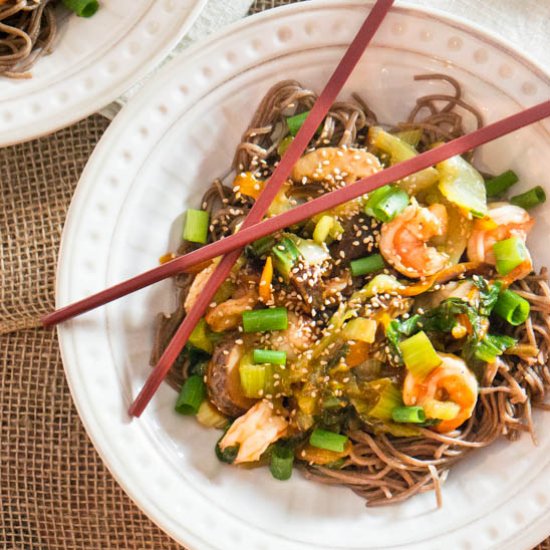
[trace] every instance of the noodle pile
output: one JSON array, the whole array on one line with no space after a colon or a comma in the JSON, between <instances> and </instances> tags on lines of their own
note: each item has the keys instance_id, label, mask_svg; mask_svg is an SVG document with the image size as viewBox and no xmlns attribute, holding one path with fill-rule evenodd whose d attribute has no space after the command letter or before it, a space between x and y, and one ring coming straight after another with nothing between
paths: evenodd
<instances>
[{"instance_id":1,"label":"noodle pile","mask_svg":"<svg viewBox=\"0 0 550 550\"><path fill-rule=\"evenodd\" d=\"M398 438L382 433L374 435L358 424L350 428L348 435L353 443L353 450L340 469L303 464L305 477L319 482L346 486L365 499L369 507L396 503L422 492L435 490L439 505L441 501L440 485L447 477L450 467L473 450L487 446L502 435L511 440L517 439L522 432L528 432L535 441L532 414L532 407L550 408L543 402L550 383L550 372L547 364L550 351L550 291L546 269L538 275L531 275L512 287L531 304L531 314L526 324L516 328L502 326L501 331L519 339L513 354L503 355L487 368L474 414L462 427L448 434L441 434L425 428L420 429L420 437ZM262 168L262 175L268 178L278 157L276 152L283 135L286 116L310 110L317 97L311 90L305 89L296 81L284 81L272 88L261 104L237 149L233 167L238 171ZM480 112L463 101L460 83L444 74L417 75L416 80L439 80L451 86L453 93L433 94L419 98L407 121L398 125L399 129L417 129L423 132L418 148L423 151L437 141L459 137L471 126L469 117L477 127L484 125ZM354 94L352 100L335 104L310 146L363 146L369 126L378 123L376 116L361 98ZM236 224L246 215L251 205L246 198L237 196L219 181L215 181L203 198L203 208L211 212L210 242L231 232ZM180 291L178 310L169 316L160 315L154 350L151 359L155 363L184 316L183 304L194 275L182 274L177 281ZM174 387L180 387L186 376L188 365L186 358L173 367L169 380ZM179 250L180 255L190 251L194 245L186 242ZM319 189L304 189L305 193L317 194Z\"/></svg>"},{"instance_id":2,"label":"noodle pile","mask_svg":"<svg viewBox=\"0 0 550 550\"><path fill-rule=\"evenodd\" d=\"M32 77L29 70L39 57L49 52L57 33L56 21L54 11L55 0L8 0L7 2L0 4L0 75L17 79Z\"/></svg>"}]
</instances>

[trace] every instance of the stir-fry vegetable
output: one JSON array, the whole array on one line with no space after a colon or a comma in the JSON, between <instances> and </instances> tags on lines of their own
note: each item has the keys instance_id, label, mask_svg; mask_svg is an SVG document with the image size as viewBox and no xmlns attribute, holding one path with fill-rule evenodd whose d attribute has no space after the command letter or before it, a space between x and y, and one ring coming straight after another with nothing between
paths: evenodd
<instances>
[{"instance_id":1,"label":"stir-fry vegetable","mask_svg":"<svg viewBox=\"0 0 550 550\"><path fill-rule=\"evenodd\" d=\"M529 209L537 206L544 203L546 200L546 194L544 190L541 186L537 186L522 194L510 197L510 203L525 209Z\"/></svg>"},{"instance_id":2,"label":"stir-fry vegetable","mask_svg":"<svg viewBox=\"0 0 550 550\"><path fill-rule=\"evenodd\" d=\"M86 18L91 17L98 11L99 7L99 2L96 0L62 0L64 5L73 12L80 17L84 17Z\"/></svg>"},{"instance_id":3,"label":"stir-fry vegetable","mask_svg":"<svg viewBox=\"0 0 550 550\"><path fill-rule=\"evenodd\" d=\"M540 364L548 355L548 339L542 340L550 293L537 277L527 278L533 267L528 238L535 221L529 210L545 201L546 195L541 185L506 200L506 194L519 178L510 170L486 181L469 157L457 156L249 244L203 316L178 361L177 377L186 379L175 407L183 414L194 414L203 426L227 429L215 448L220 461L231 464L261 464L269 467L274 479L289 480L295 464L308 475L346 482L371 496L376 490L380 502L424 489L463 452L494 439L504 430L527 430L526 404L531 395L542 399ZM335 105L271 205L269 217L339 187L345 187L438 145L438 139L461 130L454 115L443 106L437 115L446 123L417 125L410 121L389 130L370 124L371 115L347 103ZM310 91L297 92L292 82L279 103L269 101L245 136L235 158L236 173L232 189L213 188L202 209L188 211L183 238L198 244L233 233L269 181L275 166L304 123L312 104ZM215 261L177 280L183 287L182 311L164 323L171 328L194 303L216 266ZM435 109L444 100L429 99L418 105L416 113Z\"/></svg>"},{"instance_id":4,"label":"stir-fry vegetable","mask_svg":"<svg viewBox=\"0 0 550 550\"><path fill-rule=\"evenodd\" d=\"M499 197L505 193L512 186L520 180L517 175L513 170L508 170L497 176L485 182L486 192L488 197Z\"/></svg>"},{"instance_id":5,"label":"stir-fry vegetable","mask_svg":"<svg viewBox=\"0 0 550 550\"><path fill-rule=\"evenodd\" d=\"M521 297L516 293L510 290L504 290L498 297L494 307L494 312L513 326L518 326L526 322L530 312L530 306L528 301Z\"/></svg>"},{"instance_id":6,"label":"stir-fry vegetable","mask_svg":"<svg viewBox=\"0 0 550 550\"><path fill-rule=\"evenodd\" d=\"M288 322L287 309L280 307L276 308L273 308L243 312L242 317L244 332L260 332L280 330L285 330L288 326Z\"/></svg>"},{"instance_id":7,"label":"stir-fry vegetable","mask_svg":"<svg viewBox=\"0 0 550 550\"><path fill-rule=\"evenodd\" d=\"M192 242L203 244L207 242L208 229L209 225L209 216L208 212L202 210L188 209L186 215L185 223L183 231L183 239Z\"/></svg>"},{"instance_id":8,"label":"stir-fry vegetable","mask_svg":"<svg viewBox=\"0 0 550 550\"><path fill-rule=\"evenodd\" d=\"M196 414L206 395L205 385L201 377L196 375L193 375L188 378L183 386L175 406L176 411L182 414L187 415Z\"/></svg>"},{"instance_id":9,"label":"stir-fry vegetable","mask_svg":"<svg viewBox=\"0 0 550 550\"><path fill-rule=\"evenodd\" d=\"M498 242L493 245L493 250L496 261L496 269L500 275L507 275L513 270L529 259L528 252L521 238L515 236Z\"/></svg>"}]
</instances>

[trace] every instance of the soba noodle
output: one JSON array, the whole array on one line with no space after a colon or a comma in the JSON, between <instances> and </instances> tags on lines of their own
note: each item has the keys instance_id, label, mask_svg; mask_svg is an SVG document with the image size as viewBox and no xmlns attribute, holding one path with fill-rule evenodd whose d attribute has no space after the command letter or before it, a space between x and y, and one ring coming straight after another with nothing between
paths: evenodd
<instances>
[{"instance_id":1,"label":"soba noodle","mask_svg":"<svg viewBox=\"0 0 550 550\"><path fill-rule=\"evenodd\" d=\"M366 500L368 506L382 506L402 501L418 493L435 490L439 504L441 500L440 487L447 477L450 467L475 450L489 445L502 435L513 441L523 432L528 432L535 441L531 408L550 408L543 402L550 383L548 360L550 346L550 291L546 269L538 275L532 275L515 284L515 291L531 303L531 313L527 323L515 329L502 326L500 331L518 339L515 355L503 355L485 372L475 412L463 426L445 435L422 427L419 436L398 438L384 433L374 434L359 423L350 427L348 435L354 447L339 470L303 463L302 468L307 478L323 483L347 486ZM274 86L261 103L236 152L234 167L238 172L261 169L264 179L270 176L285 127L285 116L309 110L315 102L316 94L290 79ZM436 93L419 98L406 121L398 125L399 130L421 130L419 149L424 150L440 140L449 140L464 134L466 130L483 124L482 114L464 100L461 85L454 79L442 74L418 75L415 80L434 80L450 86L453 93ZM354 94L351 100L335 104L310 147L363 145L369 126L380 123L364 99ZM217 179L203 197L203 208L211 213L210 242L231 233L250 208L250 200L236 194ZM184 273L176 280L180 289L177 310L170 316L160 315L155 345L151 360L155 363L184 316L183 306L193 275ZM184 359L171 370L170 383L178 389L187 376L188 360ZM196 246L186 243L178 251L183 254ZM304 188L304 193L318 194L319 188Z\"/></svg>"}]
</instances>

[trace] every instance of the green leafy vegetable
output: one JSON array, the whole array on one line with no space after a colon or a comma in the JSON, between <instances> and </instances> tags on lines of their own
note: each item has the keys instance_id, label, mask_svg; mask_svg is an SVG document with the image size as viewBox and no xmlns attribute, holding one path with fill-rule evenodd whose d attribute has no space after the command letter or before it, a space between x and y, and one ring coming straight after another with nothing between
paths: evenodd
<instances>
[{"instance_id":1,"label":"green leafy vegetable","mask_svg":"<svg viewBox=\"0 0 550 550\"><path fill-rule=\"evenodd\" d=\"M300 256L300 253L293 240L285 236L281 241L273 246L271 250L274 262L274 265L277 270L283 277L288 278L291 270Z\"/></svg>"},{"instance_id":2,"label":"green leafy vegetable","mask_svg":"<svg viewBox=\"0 0 550 550\"><path fill-rule=\"evenodd\" d=\"M517 340L511 337L503 335L495 335L487 334L483 339L476 344L474 354L476 359L487 362L492 362L508 348L516 344Z\"/></svg>"},{"instance_id":3,"label":"green leafy vegetable","mask_svg":"<svg viewBox=\"0 0 550 550\"><path fill-rule=\"evenodd\" d=\"M480 315L489 316L496 304L502 288L502 283L498 281L490 283L482 277L475 275L473 278L473 282L479 290L479 306L478 310Z\"/></svg>"},{"instance_id":4,"label":"green leafy vegetable","mask_svg":"<svg viewBox=\"0 0 550 550\"><path fill-rule=\"evenodd\" d=\"M391 134L379 127L373 126L369 128L368 136L369 144L373 147L388 155L391 165L399 163L419 155L414 147L406 141L402 139L397 135ZM398 181L399 188L405 190L410 196L431 187L438 181L439 177L438 171L434 167L430 167Z\"/></svg>"}]
</instances>

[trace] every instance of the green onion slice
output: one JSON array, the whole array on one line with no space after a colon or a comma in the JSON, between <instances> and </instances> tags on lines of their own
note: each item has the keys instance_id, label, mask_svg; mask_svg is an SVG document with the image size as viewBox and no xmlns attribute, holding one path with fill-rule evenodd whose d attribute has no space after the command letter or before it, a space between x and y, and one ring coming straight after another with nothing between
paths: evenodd
<instances>
[{"instance_id":1,"label":"green onion slice","mask_svg":"<svg viewBox=\"0 0 550 550\"><path fill-rule=\"evenodd\" d=\"M291 135L289 135L282 139L277 149L277 151L280 157L282 157L286 152L295 138Z\"/></svg>"},{"instance_id":2,"label":"green onion slice","mask_svg":"<svg viewBox=\"0 0 550 550\"><path fill-rule=\"evenodd\" d=\"M497 197L502 195L512 186L520 180L517 175L513 170L509 170L485 182L486 192L488 197Z\"/></svg>"},{"instance_id":3,"label":"green onion slice","mask_svg":"<svg viewBox=\"0 0 550 550\"><path fill-rule=\"evenodd\" d=\"M260 332L282 330L286 330L288 326L288 320L287 309L282 307L274 308L249 311L244 311L242 315L244 332Z\"/></svg>"},{"instance_id":4,"label":"green onion slice","mask_svg":"<svg viewBox=\"0 0 550 550\"><path fill-rule=\"evenodd\" d=\"M408 206L409 202L409 196L404 190L392 185L386 185L369 194L365 207L365 212L372 217L382 222L388 222L395 218L400 212Z\"/></svg>"},{"instance_id":5,"label":"green onion slice","mask_svg":"<svg viewBox=\"0 0 550 550\"><path fill-rule=\"evenodd\" d=\"M207 242L209 223L209 216L208 212L201 210L191 209L187 210L183 234L183 239L192 242L203 244Z\"/></svg>"},{"instance_id":6,"label":"green onion slice","mask_svg":"<svg viewBox=\"0 0 550 550\"><path fill-rule=\"evenodd\" d=\"M195 375L191 375L185 382L182 388L176 403L175 409L178 413L186 415L192 415L196 414L206 395L206 389L202 377Z\"/></svg>"},{"instance_id":7,"label":"green onion slice","mask_svg":"<svg viewBox=\"0 0 550 550\"><path fill-rule=\"evenodd\" d=\"M287 480L291 477L292 473L294 458L294 453L290 448L277 443L273 449L271 454L270 471L274 478L280 480Z\"/></svg>"},{"instance_id":8,"label":"green onion slice","mask_svg":"<svg viewBox=\"0 0 550 550\"><path fill-rule=\"evenodd\" d=\"M376 380L369 383L369 387L376 391L378 394L378 400L375 405L368 410L368 416L386 421L391 420L393 412L396 408L403 406L402 394L399 388L389 379L385 378L385 379Z\"/></svg>"},{"instance_id":9,"label":"green onion slice","mask_svg":"<svg viewBox=\"0 0 550 550\"><path fill-rule=\"evenodd\" d=\"M209 337L209 333L205 319L201 318L193 330L188 340L190 344L199 349L209 354L213 353L213 343Z\"/></svg>"},{"instance_id":10,"label":"green onion slice","mask_svg":"<svg viewBox=\"0 0 550 550\"><path fill-rule=\"evenodd\" d=\"M309 441L310 444L315 447L336 452L343 452L348 441L348 437L337 433L317 428L311 433Z\"/></svg>"},{"instance_id":11,"label":"green onion slice","mask_svg":"<svg viewBox=\"0 0 550 550\"><path fill-rule=\"evenodd\" d=\"M541 186L537 186L524 193L511 197L510 203L523 208L527 210L534 207L544 203L546 200L546 194L544 190Z\"/></svg>"},{"instance_id":12,"label":"green onion slice","mask_svg":"<svg viewBox=\"0 0 550 550\"><path fill-rule=\"evenodd\" d=\"M374 343L377 327L377 323L375 320L358 317L352 319L345 324L342 331L342 335L345 339L350 340L361 341L367 343Z\"/></svg>"},{"instance_id":13,"label":"green onion slice","mask_svg":"<svg viewBox=\"0 0 550 550\"><path fill-rule=\"evenodd\" d=\"M253 352L253 359L254 363L259 364L263 364L286 365L286 352L277 350L255 349Z\"/></svg>"},{"instance_id":14,"label":"green onion slice","mask_svg":"<svg viewBox=\"0 0 550 550\"><path fill-rule=\"evenodd\" d=\"M296 136L306 119L310 112L311 111L307 111L302 113L295 115L286 119L289 130L292 136Z\"/></svg>"},{"instance_id":15,"label":"green onion slice","mask_svg":"<svg viewBox=\"0 0 550 550\"><path fill-rule=\"evenodd\" d=\"M402 354L405 365L410 372L416 377L420 379L424 378L435 368L440 365L442 361L441 357L437 354L431 342L425 333L422 331L409 338L399 343L399 347Z\"/></svg>"},{"instance_id":16,"label":"green onion slice","mask_svg":"<svg viewBox=\"0 0 550 550\"><path fill-rule=\"evenodd\" d=\"M498 242L493 245L493 251L495 255L497 272L501 275L506 275L529 258L529 254L523 241L523 240L518 237L513 237Z\"/></svg>"},{"instance_id":17,"label":"green onion slice","mask_svg":"<svg viewBox=\"0 0 550 550\"><path fill-rule=\"evenodd\" d=\"M241 361L239 367L239 371L241 386L246 397L251 398L258 398L263 396L265 390L266 376L266 370L265 365L251 364L249 356L245 355Z\"/></svg>"},{"instance_id":18,"label":"green onion slice","mask_svg":"<svg viewBox=\"0 0 550 550\"><path fill-rule=\"evenodd\" d=\"M63 4L70 10L74 12L77 16L84 17L91 17L98 11L99 7L99 2L96 0L63 0Z\"/></svg>"},{"instance_id":19,"label":"green onion slice","mask_svg":"<svg viewBox=\"0 0 550 550\"><path fill-rule=\"evenodd\" d=\"M329 236L332 229L336 221L334 217L327 215L323 215L316 224L313 233L313 239L316 243L321 244L325 242Z\"/></svg>"},{"instance_id":20,"label":"green onion slice","mask_svg":"<svg viewBox=\"0 0 550 550\"><path fill-rule=\"evenodd\" d=\"M295 243L289 237L284 237L281 241L273 246L271 250L274 262L274 265L278 272L284 277L288 277L296 261L300 257L300 253Z\"/></svg>"},{"instance_id":21,"label":"green onion slice","mask_svg":"<svg viewBox=\"0 0 550 550\"><path fill-rule=\"evenodd\" d=\"M404 406L395 408L392 412L392 418L395 422L404 423L422 423L426 421L426 416L423 408L419 406Z\"/></svg>"},{"instance_id":22,"label":"green onion slice","mask_svg":"<svg viewBox=\"0 0 550 550\"><path fill-rule=\"evenodd\" d=\"M253 242L250 246L250 248L256 256L261 257L269 253L274 245L276 244L276 240L271 236L266 236Z\"/></svg>"},{"instance_id":23,"label":"green onion slice","mask_svg":"<svg viewBox=\"0 0 550 550\"><path fill-rule=\"evenodd\" d=\"M374 254L372 255L355 260L350 263L352 275L355 276L360 276L376 272L382 270L385 266L385 262L380 254Z\"/></svg>"},{"instance_id":24,"label":"green onion slice","mask_svg":"<svg viewBox=\"0 0 550 550\"><path fill-rule=\"evenodd\" d=\"M503 290L500 294L494 307L493 312L514 326L518 326L524 323L527 319L530 313L530 303L515 292L510 290Z\"/></svg>"}]
</instances>

